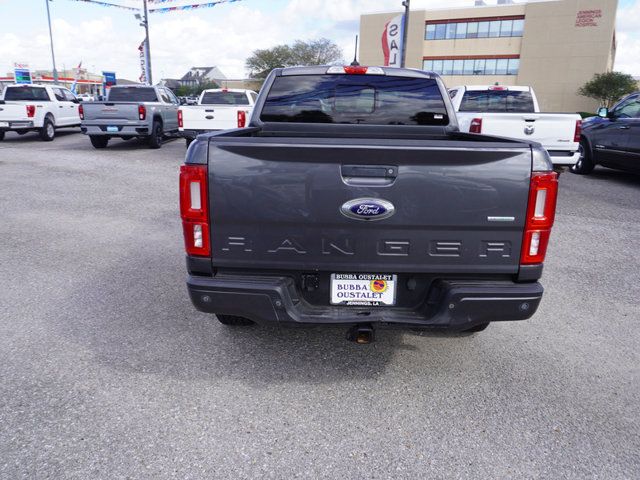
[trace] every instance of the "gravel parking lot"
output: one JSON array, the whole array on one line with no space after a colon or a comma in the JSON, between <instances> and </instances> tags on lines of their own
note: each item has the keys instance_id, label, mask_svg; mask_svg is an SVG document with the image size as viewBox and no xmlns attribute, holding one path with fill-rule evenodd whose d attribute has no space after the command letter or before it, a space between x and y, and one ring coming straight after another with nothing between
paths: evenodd
<instances>
[{"instance_id":1,"label":"gravel parking lot","mask_svg":"<svg viewBox=\"0 0 640 480\"><path fill-rule=\"evenodd\" d=\"M106 150L94 150L84 135L62 132L54 142L44 144L35 134L7 136L0 146L0 478L280 478L640 478L640 177L599 168L589 177L562 174L558 214L543 279L546 292L540 311L530 321L492 325L484 332L472 336L380 331L374 344L362 347L345 341L343 329L283 330L256 327L235 329L221 326L213 317L195 311L187 297L177 189L178 171L185 150L183 141L168 141L161 150L150 150L136 141L114 140Z\"/></svg>"}]
</instances>

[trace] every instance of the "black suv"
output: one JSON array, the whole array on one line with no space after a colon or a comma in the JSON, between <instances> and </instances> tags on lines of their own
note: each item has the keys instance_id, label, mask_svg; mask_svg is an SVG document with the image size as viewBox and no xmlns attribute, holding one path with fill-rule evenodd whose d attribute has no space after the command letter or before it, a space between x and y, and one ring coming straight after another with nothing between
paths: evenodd
<instances>
[{"instance_id":1,"label":"black suv","mask_svg":"<svg viewBox=\"0 0 640 480\"><path fill-rule=\"evenodd\" d=\"M581 155L577 163L572 169L573 173L584 174L590 174L596 165L601 165L606 167L640 173L640 91L626 97L619 102L610 110L605 107L600 108L597 116L583 120L580 145Z\"/></svg>"}]
</instances>

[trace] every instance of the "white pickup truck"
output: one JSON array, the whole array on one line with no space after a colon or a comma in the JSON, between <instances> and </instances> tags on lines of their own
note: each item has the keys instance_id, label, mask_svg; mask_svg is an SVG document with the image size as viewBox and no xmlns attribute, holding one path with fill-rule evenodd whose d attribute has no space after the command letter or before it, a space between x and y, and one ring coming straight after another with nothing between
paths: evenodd
<instances>
[{"instance_id":1,"label":"white pickup truck","mask_svg":"<svg viewBox=\"0 0 640 480\"><path fill-rule=\"evenodd\" d=\"M536 96L532 88L528 86L470 85L449 88L449 92L457 117L460 131L537 141L548 151L554 166L573 166L579 158L579 143L581 131L581 116L576 113L541 113Z\"/></svg>"},{"instance_id":2,"label":"white pickup truck","mask_svg":"<svg viewBox=\"0 0 640 480\"><path fill-rule=\"evenodd\" d=\"M14 131L21 135L31 131L38 131L42 140L47 141L54 140L56 129L63 127L77 127L81 124L78 109L79 101L73 93L63 87L26 84L24 85L8 85L4 90L0 103L0 140L4 140L5 132Z\"/></svg>"},{"instance_id":3,"label":"white pickup truck","mask_svg":"<svg viewBox=\"0 0 640 480\"><path fill-rule=\"evenodd\" d=\"M240 89L208 89L203 91L198 100L197 106L181 106L178 113L179 130L186 141L187 147L195 139L198 134L218 130L223 130L243 127L247 124L253 110L257 95L255 91Z\"/></svg>"}]
</instances>

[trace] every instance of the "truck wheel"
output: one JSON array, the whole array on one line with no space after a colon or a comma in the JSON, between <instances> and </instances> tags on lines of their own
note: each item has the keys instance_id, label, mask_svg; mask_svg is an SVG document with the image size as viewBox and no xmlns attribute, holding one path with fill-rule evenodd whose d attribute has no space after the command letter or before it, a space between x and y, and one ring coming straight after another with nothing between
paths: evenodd
<instances>
[{"instance_id":1,"label":"truck wheel","mask_svg":"<svg viewBox=\"0 0 640 480\"><path fill-rule=\"evenodd\" d=\"M480 332L484 330L489 326L490 322L485 323L479 324L471 328L464 330L465 333L473 333Z\"/></svg>"},{"instance_id":2,"label":"truck wheel","mask_svg":"<svg viewBox=\"0 0 640 480\"><path fill-rule=\"evenodd\" d=\"M109 137L105 136L101 136L91 135L89 136L92 146L97 149L101 149L106 148L109 140Z\"/></svg>"},{"instance_id":3,"label":"truck wheel","mask_svg":"<svg viewBox=\"0 0 640 480\"><path fill-rule=\"evenodd\" d=\"M219 322L225 325L234 326L247 326L252 325L255 323L247 318L236 316L230 315L216 314L217 319L218 318Z\"/></svg>"},{"instance_id":4,"label":"truck wheel","mask_svg":"<svg viewBox=\"0 0 640 480\"><path fill-rule=\"evenodd\" d=\"M588 143L584 139L580 141L579 150L580 156L576 164L571 167L572 173L585 175L589 174L593 171L595 166L593 163L591 150Z\"/></svg>"},{"instance_id":5,"label":"truck wheel","mask_svg":"<svg viewBox=\"0 0 640 480\"><path fill-rule=\"evenodd\" d=\"M195 139L189 138L185 138L186 147L188 148L190 145L194 140Z\"/></svg>"},{"instance_id":6,"label":"truck wheel","mask_svg":"<svg viewBox=\"0 0 640 480\"><path fill-rule=\"evenodd\" d=\"M149 147L152 149L156 149L161 148L162 144L163 135L163 131L162 124L158 121L154 121L152 126L152 130L148 140Z\"/></svg>"},{"instance_id":7,"label":"truck wheel","mask_svg":"<svg viewBox=\"0 0 640 480\"><path fill-rule=\"evenodd\" d=\"M0 141L2 141L3 140L5 136L5 132L4 131L0 131Z\"/></svg>"},{"instance_id":8,"label":"truck wheel","mask_svg":"<svg viewBox=\"0 0 640 480\"><path fill-rule=\"evenodd\" d=\"M40 130L40 138L44 141L50 141L54 140L55 136L55 127L53 122L50 117L45 117L44 121L43 126Z\"/></svg>"}]
</instances>

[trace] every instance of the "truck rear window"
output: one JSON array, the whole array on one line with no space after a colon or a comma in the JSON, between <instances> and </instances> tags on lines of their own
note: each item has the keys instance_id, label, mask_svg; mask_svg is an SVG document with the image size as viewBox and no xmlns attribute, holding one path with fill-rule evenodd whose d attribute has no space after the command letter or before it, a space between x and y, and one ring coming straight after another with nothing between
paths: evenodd
<instances>
[{"instance_id":1,"label":"truck rear window","mask_svg":"<svg viewBox=\"0 0 640 480\"><path fill-rule=\"evenodd\" d=\"M506 113L512 112L519 113L531 113L535 110L532 96L530 92L526 91L492 90L469 90L464 93L459 110L461 112L483 112Z\"/></svg>"},{"instance_id":2,"label":"truck rear window","mask_svg":"<svg viewBox=\"0 0 640 480\"><path fill-rule=\"evenodd\" d=\"M444 102L437 83L434 79L370 75L303 75L277 77L270 90L260 116L263 122L336 123L349 124L392 125L447 125L449 121Z\"/></svg>"},{"instance_id":3,"label":"truck rear window","mask_svg":"<svg viewBox=\"0 0 640 480\"><path fill-rule=\"evenodd\" d=\"M151 88L129 87L112 87L108 95L108 101L138 102L157 102L158 100L155 89Z\"/></svg>"},{"instance_id":4,"label":"truck rear window","mask_svg":"<svg viewBox=\"0 0 640 480\"><path fill-rule=\"evenodd\" d=\"M201 104L206 105L249 105L249 101L246 94L243 92L224 92L205 92Z\"/></svg>"},{"instance_id":5,"label":"truck rear window","mask_svg":"<svg viewBox=\"0 0 640 480\"><path fill-rule=\"evenodd\" d=\"M45 88L31 87L7 87L4 96L4 100L9 101L51 101Z\"/></svg>"}]
</instances>

